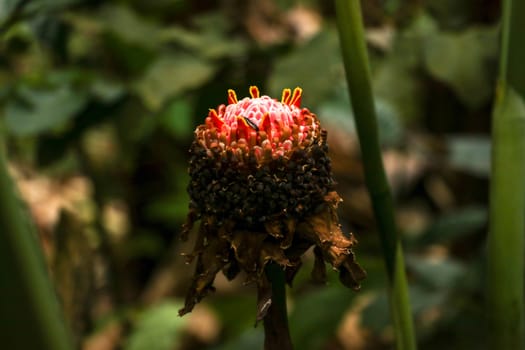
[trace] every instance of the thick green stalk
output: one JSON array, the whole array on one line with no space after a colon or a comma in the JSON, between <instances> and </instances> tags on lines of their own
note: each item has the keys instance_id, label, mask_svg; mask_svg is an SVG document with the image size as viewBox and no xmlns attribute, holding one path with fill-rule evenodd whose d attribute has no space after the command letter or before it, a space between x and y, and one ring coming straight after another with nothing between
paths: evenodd
<instances>
[{"instance_id":1,"label":"thick green stalk","mask_svg":"<svg viewBox=\"0 0 525 350\"><path fill-rule=\"evenodd\" d=\"M32 233L28 217L22 213L23 207L21 201L15 194L13 184L8 174L2 147L0 146L0 292L0 343L2 348L9 349L24 349L63 350L72 349L72 343L63 320L54 291L48 278L44 260L36 238ZM0 135L0 144L2 140Z\"/></svg>"},{"instance_id":2,"label":"thick green stalk","mask_svg":"<svg viewBox=\"0 0 525 350\"><path fill-rule=\"evenodd\" d=\"M371 196L374 211L381 239L389 281L390 302L397 349L404 350L410 350L416 348L412 316L409 302L407 282L402 247L398 235L395 221L393 200L385 173L382 161L378 135L377 118L373 100L367 50L364 37L364 30L359 0L336 0L337 20L346 75L361 149L367 187Z\"/></svg>"},{"instance_id":3,"label":"thick green stalk","mask_svg":"<svg viewBox=\"0 0 525 350\"><path fill-rule=\"evenodd\" d=\"M283 350L292 350L293 348L289 330L287 313L286 296L285 275L282 267L275 263L271 262L265 267L266 275L271 284L272 294L272 303L264 320L265 340L264 350L271 350L276 349Z\"/></svg>"},{"instance_id":4,"label":"thick green stalk","mask_svg":"<svg viewBox=\"0 0 525 350\"><path fill-rule=\"evenodd\" d=\"M524 295L525 193L525 68L525 49L521 43L525 34L525 22L523 16L525 12L525 0L508 0L503 2L502 41L500 56L500 71L492 122L492 167L490 197L490 218L488 242L487 300L490 341L490 349L525 349Z\"/></svg>"}]
</instances>

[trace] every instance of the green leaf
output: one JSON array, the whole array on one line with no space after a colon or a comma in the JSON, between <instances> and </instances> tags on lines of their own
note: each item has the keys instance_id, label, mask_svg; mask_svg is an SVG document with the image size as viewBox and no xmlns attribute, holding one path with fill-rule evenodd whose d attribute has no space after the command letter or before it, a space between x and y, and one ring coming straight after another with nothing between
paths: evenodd
<instances>
[{"instance_id":1,"label":"green leaf","mask_svg":"<svg viewBox=\"0 0 525 350\"><path fill-rule=\"evenodd\" d=\"M151 49L156 48L159 44L161 29L157 24L142 17L136 13L128 6L106 6L101 13L101 18L106 28L127 43Z\"/></svg>"},{"instance_id":2,"label":"green leaf","mask_svg":"<svg viewBox=\"0 0 525 350\"><path fill-rule=\"evenodd\" d=\"M323 102L318 108L318 115L322 118L324 126L331 125L330 127L344 130L351 134L356 134L354 116L346 88L342 88L333 94L333 97ZM402 125L396 109L386 100L378 98L374 101L377 114L380 141L383 146L392 146L402 141L403 131ZM348 118L350 114L353 118Z\"/></svg>"},{"instance_id":3,"label":"green leaf","mask_svg":"<svg viewBox=\"0 0 525 350\"><path fill-rule=\"evenodd\" d=\"M428 37L424 44L424 60L426 68L433 77L450 85L461 101L471 108L478 108L489 101L492 95L494 79L494 74L488 69L490 61L495 61L497 55L498 39L498 32L494 26L486 28L471 28L459 33L441 33Z\"/></svg>"},{"instance_id":4,"label":"green leaf","mask_svg":"<svg viewBox=\"0 0 525 350\"><path fill-rule=\"evenodd\" d=\"M361 318L361 324L375 333L382 333L390 324L390 308L386 292L383 291L377 295L373 301L364 308ZM411 311L414 316L420 314L430 308L444 305L447 300L447 292L443 290L436 290L423 287L419 285L409 287L409 294L411 302Z\"/></svg>"},{"instance_id":5,"label":"green leaf","mask_svg":"<svg viewBox=\"0 0 525 350\"><path fill-rule=\"evenodd\" d=\"M22 14L33 14L37 12L58 10L65 7L73 5L83 0L29 0L24 4ZM2 0L0 3L0 24L7 17L8 17L18 4L25 0Z\"/></svg>"},{"instance_id":6,"label":"green leaf","mask_svg":"<svg viewBox=\"0 0 525 350\"><path fill-rule=\"evenodd\" d=\"M104 102L109 103L113 102L124 95L126 92L123 86L119 84L112 81L100 78L94 80L91 84L90 91L93 96Z\"/></svg>"},{"instance_id":7,"label":"green leaf","mask_svg":"<svg viewBox=\"0 0 525 350\"><path fill-rule=\"evenodd\" d=\"M166 247L165 246L159 235L152 231L142 230L137 230L134 236L126 241L121 247L123 256L129 259L148 257L149 258L158 258L164 251Z\"/></svg>"},{"instance_id":8,"label":"green leaf","mask_svg":"<svg viewBox=\"0 0 525 350\"><path fill-rule=\"evenodd\" d=\"M472 16L473 6L477 6L473 2L469 1L447 0L426 0L425 5L439 21L443 25L447 27L456 28L465 24Z\"/></svg>"},{"instance_id":9,"label":"green leaf","mask_svg":"<svg viewBox=\"0 0 525 350\"><path fill-rule=\"evenodd\" d=\"M382 99L388 102L397 112L402 120L409 121L413 121L421 118L424 114L423 109L424 91L422 87L420 75L421 65L423 60L421 52L427 37L434 35L437 31L437 26L434 20L423 12L420 15L416 16L407 28L398 32L393 43L392 50L386 57L382 56L378 58L373 66L373 85L375 94L378 99Z\"/></svg>"},{"instance_id":10,"label":"green leaf","mask_svg":"<svg viewBox=\"0 0 525 350\"><path fill-rule=\"evenodd\" d=\"M148 70L143 78L138 81L134 88L141 98L146 106L152 110L157 111L171 98L185 91L201 86L213 76L215 69L211 64L199 58L187 55L167 55L159 58Z\"/></svg>"},{"instance_id":11,"label":"green leaf","mask_svg":"<svg viewBox=\"0 0 525 350\"><path fill-rule=\"evenodd\" d=\"M390 57L385 60L380 62L377 67L373 79L373 85L377 98L387 102L395 108L401 118L406 121L412 121L421 117L422 106L422 102L421 98L423 94L416 74L416 70L406 62L406 58L402 59L397 57ZM408 56L408 54L403 54L403 56Z\"/></svg>"},{"instance_id":12,"label":"green leaf","mask_svg":"<svg viewBox=\"0 0 525 350\"><path fill-rule=\"evenodd\" d=\"M490 139L486 136L461 135L447 138L447 143L449 154L449 161L451 166L457 169L479 176L488 177L490 173L491 165L491 144Z\"/></svg>"},{"instance_id":13,"label":"green leaf","mask_svg":"<svg viewBox=\"0 0 525 350\"><path fill-rule=\"evenodd\" d=\"M194 128L192 116L192 109L187 100L182 99L178 99L171 102L164 113L161 116L161 124L167 132L169 132L173 137L184 140L191 137Z\"/></svg>"},{"instance_id":14,"label":"green leaf","mask_svg":"<svg viewBox=\"0 0 525 350\"><path fill-rule=\"evenodd\" d=\"M227 30L228 24L224 23L225 19L223 15L219 17L209 15L199 17L198 20L201 31L191 31L182 27L172 27L165 29L162 33L162 38L163 42L179 45L199 55L209 59L218 59L224 57L241 57L246 54L247 46L246 42L238 37L229 35Z\"/></svg>"},{"instance_id":15,"label":"green leaf","mask_svg":"<svg viewBox=\"0 0 525 350\"><path fill-rule=\"evenodd\" d=\"M84 93L80 93L67 86L61 86L52 90L37 90L22 86L17 91L17 98L11 99L6 106L5 117L6 125L9 131L19 136L32 135L50 130L59 126L75 116L86 105L87 97Z\"/></svg>"},{"instance_id":16,"label":"green leaf","mask_svg":"<svg viewBox=\"0 0 525 350\"><path fill-rule=\"evenodd\" d=\"M245 294L239 294L235 295L224 295L214 297L213 301L210 305L224 325L224 332L226 336L233 337L242 336L242 334L248 333L247 330L252 330L256 320L256 304L255 295Z\"/></svg>"},{"instance_id":17,"label":"green leaf","mask_svg":"<svg viewBox=\"0 0 525 350\"><path fill-rule=\"evenodd\" d=\"M460 209L443 216L437 220L424 232L423 232L418 240L418 244L425 245L432 243L438 243L449 242L473 233L486 226L488 213L486 207L480 207L473 206Z\"/></svg>"},{"instance_id":18,"label":"green leaf","mask_svg":"<svg viewBox=\"0 0 525 350\"><path fill-rule=\"evenodd\" d=\"M444 257L440 258L422 257L412 255L407 257L407 266L414 275L419 279L419 283L424 282L425 285L436 289L450 289L457 285L460 279L464 278L467 271L465 265L451 258Z\"/></svg>"},{"instance_id":19,"label":"green leaf","mask_svg":"<svg viewBox=\"0 0 525 350\"><path fill-rule=\"evenodd\" d=\"M212 349L217 350L231 350L262 349L264 342L264 333L262 327L254 328L248 330L243 333L237 338L233 340L228 342L225 345Z\"/></svg>"},{"instance_id":20,"label":"green leaf","mask_svg":"<svg viewBox=\"0 0 525 350\"><path fill-rule=\"evenodd\" d=\"M10 17L15 9L22 0L0 0L0 25L3 25L6 19Z\"/></svg>"},{"instance_id":21,"label":"green leaf","mask_svg":"<svg viewBox=\"0 0 525 350\"><path fill-rule=\"evenodd\" d=\"M335 331L345 313L353 300L355 292L338 285L331 286L319 289L298 299L294 306L294 310L290 316L290 330L293 341L297 349L312 350L321 349L328 339L335 335Z\"/></svg>"},{"instance_id":22,"label":"green leaf","mask_svg":"<svg viewBox=\"0 0 525 350\"><path fill-rule=\"evenodd\" d=\"M410 297L414 315L415 314L418 315L427 310L434 307L439 307L444 305L448 299L448 290L437 290L423 287L419 285L416 285L410 288Z\"/></svg>"},{"instance_id":23,"label":"green leaf","mask_svg":"<svg viewBox=\"0 0 525 350\"><path fill-rule=\"evenodd\" d=\"M145 209L145 216L153 220L156 220L168 222L180 222L184 220L187 214L189 198L184 192L173 194L158 198L152 201L151 204L147 205Z\"/></svg>"},{"instance_id":24,"label":"green leaf","mask_svg":"<svg viewBox=\"0 0 525 350\"><path fill-rule=\"evenodd\" d=\"M371 303L366 306L363 311L361 317L361 322L362 326L371 330L376 333L379 333L386 327L390 324L390 313L387 296L385 290L376 296Z\"/></svg>"},{"instance_id":25,"label":"green leaf","mask_svg":"<svg viewBox=\"0 0 525 350\"><path fill-rule=\"evenodd\" d=\"M152 307L145 311L139 318L134 328L124 347L125 350L169 350L173 349L178 339L181 330L185 323L186 319L179 316L178 311L183 305L175 302L166 302Z\"/></svg>"},{"instance_id":26,"label":"green leaf","mask_svg":"<svg viewBox=\"0 0 525 350\"><path fill-rule=\"evenodd\" d=\"M304 91L304 96L303 100L306 105L310 106L318 104L333 93L335 89L343 79L343 68L340 56L340 52L338 40L336 32L331 29L327 29L305 44L294 49L287 55L277 61L273 72L269 79L269 89L272 96L280 96L283 88L293 88L297 86L302 87ZM322 53L322 59L320 59L320 53Z\"/></svg>"}]
</instances>

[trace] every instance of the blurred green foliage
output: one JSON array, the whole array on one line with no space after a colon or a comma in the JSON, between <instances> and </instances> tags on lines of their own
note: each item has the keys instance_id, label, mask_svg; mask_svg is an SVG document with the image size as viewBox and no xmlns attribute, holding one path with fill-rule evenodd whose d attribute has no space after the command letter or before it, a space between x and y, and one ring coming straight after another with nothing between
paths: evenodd
<instances>
[{"instance_id":1,"label":"blurred green foliage","mask_svg":"<svg viewBox=\"0 0 525 350\"><path fill-rule=\"evenodd\" d=\"M177 341L185 321L178 316L178 310L182 307L182 303L168 302L163 303L152 307L147 310L141 315L139 320L135 326L135 331L128 339L124 347L127 350L138 350L150 348L154 343L154 348L160 350L170 350Z\"/></svg>"},{"instance_id":2,"label":"blurred green foliage","mask_svg":"<svg viewBox=\"0 0 525 350\"><path fill-rule=\"evenodd\" d=\"M258 85L263 93L279 98L282 88L300 86L304 89L303 104L318 114L330 134L338 189L346 197L341 213L347 231L354 231L360 242L356 255L370 276L358 294L345 290L334 278L326 288L311 284L308 268L313 263L307 258L290 294L292 336L298 349L388 349L390 339L383 264L359 169L350 167L350 159L359 159L358 149L344 143L355 139L331 4L320 1L166 1L4 0L0 2L0 130L7 134L7 145L12 164L19 170L18 181L43 177L56 184L48 198L40 202L28 200L33 214L51 204L53 196L66 196L61 189L70 177L81 176L90 185L81 199L88 214L73 205L77 223L71 230L82 230L94 257L89 260L72 251L66 256L73 278L93 278L94 293L88 296L70 287L66 293L85 296L76 302L90 306L85 313L66 312L70 324L82 317L81 327L73 327L78 344L89 350L99 337L126 349L241 349L262 347L261 326L255 329L255 297L253 290L234 282L229 288L220 280L217 293L204 303L214 321L215 336L205 337L191 330L192 314L181 319L176 316L177 299L183 296L192 268L185 265L178 253L190 250L176 239L187 212L187 153L195 126L202 122L209 109L226 102L226 89L235 88L240 97L247 95L249 85ZM400 227L406 233L407 261L420 347L426 349L484 349L482 268L485 240L490 114L497 63L499 1L480 0L428 1L367 1L364 7L384 152L397 155L390 173L398 203ZM34 214L49 260L62 258L54 225ZM90 266L97 271L96 278L78 275L78 266ZM108 319L119 323L119 331L113 334ZM348 318L358 318L348 327Z\"/></svg>"}]
</instances>

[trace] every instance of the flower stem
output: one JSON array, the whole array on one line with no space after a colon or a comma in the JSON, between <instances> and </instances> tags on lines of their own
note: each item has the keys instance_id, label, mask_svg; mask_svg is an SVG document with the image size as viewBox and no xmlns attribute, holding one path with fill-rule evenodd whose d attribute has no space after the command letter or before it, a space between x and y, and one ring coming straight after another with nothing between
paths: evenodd
<instances>
[{"instance_id":1,"label":"flower stem","mask_svg":"<svg viewBox=\"0 0 525 350\"><path fill-rule=\"evenodd\" d=\"M36 238L30 228L29 218L23 215L20 199L15 195L14 186L8 174L1 143L2 138L0 133L0 225L1 229L0 240L0 283L2 295L0 299L0 322L2 329L2 348L17 349L67 350L73 348L71 339L67 330L58 305L57 299L47 274L45 263Z\"/></svg>"},{"instance_id":2,"label":"flower stem","mask_svg":"<svg viewBox=\"0 0 525 350\"><path fill-rule=\"evenodd\" d=\"M488 241L487 297L489 337L490 349L525 349L524 295L525 193L525 71L523 63L525 59L525 49L521 43L525 34L525 23L521 17L525 12L525 0L507 0L503 2L502 23L502 32L499 79L497 87L492 123L492 168L490 192L490 217Z\"/></svg>"},{"instance_id":3,"label":"flower stem","mask_svg":"<svg viewBox=\"0 0 525 350\"><path fill-rule=\"evenodd\" d=\"M277 263L269 262L265 268L265 274L271 284L272 294L272 303L264 319L265 340L264 349L269 350L277 349L282 350L292 350L293 346L291 340L288 323L286 300L285 275L283 270Z\"/></svg>"},{"instance_id":4,"label":"flower stem","mask_svg":"<svg viewBox=\"0 0 525 350\"><path fill-rule=\"evenodd\" d=\"M413 327L413 323L408 294L408 289L401 241L398 237L394 213L393 200L385 173L382 161L378 135L377 118L373 100L367 51L364 38L364 30L359 0L335 0L337 21L347 81L355 117L355 121L361 149L366 182L371 197L373 209L375 214L381 239L389 281L390 304L395 335L397 349L408 350L416 349L416 342Z\"/></svg>"}]
</instances>

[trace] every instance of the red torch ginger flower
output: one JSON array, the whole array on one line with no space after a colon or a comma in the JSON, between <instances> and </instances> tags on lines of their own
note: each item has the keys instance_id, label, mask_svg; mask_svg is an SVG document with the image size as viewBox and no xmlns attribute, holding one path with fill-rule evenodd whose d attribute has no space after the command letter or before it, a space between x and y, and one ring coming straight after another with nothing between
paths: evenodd
<instances>
[{"instance_id":1,"label":"red torch ginger flower","mask_svg":"<svg viewBox=\"0 0 525 350\"><path fill-rule=\"evenodd\" d=\"M205 141L206 146L210 149L217 146L217 140L222 148L229 148L240 155L247 154L252 150L258 163L282 156L291 152L297 145L303 148L314 142L319 135L320 129L318 121L308 110L300 108L302 89L296 88L292 94L290 89L284 89L281 103L267 96L260 97L258 88L254 86L250 87L251 98L246 97L239 102L233 89L228 91L228 105L219 106L218 111L211 109L209 115L206 119L206 123L197 129L198 137L202 137Z\"/></svg>"},{"instance_id":2,"label":"red torch ginger flower","mask_svg":"<svg viewBox=\"0 0 525 350\"><path fill-rule=\"evenodd\" d=\"M220 105L218 110L211 109L205 124L198 127L196 132L197 137L209 151L218 146L223 150L230 150L240 156L252 153L259 164L288 154L296 148L304 148L310 145L319 137L320 129L319 123L313 114L305 108L300 109L302 89L296 88L292 93L290 89L284 89L281 103L267 96L259 96L258 88L253 85L250 89L251 98L246 97L239 102L233 89L228 91L228 106Z\"/></svg>"},{"instance_id":3,"label":"red torch ginger flower","mask_svg":"<svg viewBox=\"0 0 525 350\"><path fill-rule=\"evenodd\" d=\"M196 220L201 220L196 246L188 260L198 257L196 271L181 314L189 312L213 287L213 280L220 270L231 280L242 270L247 273L248 282L256 282L260 289L268 290L268 282L263 272L266 264L271 261L283 266L290 284L301 263L301 255L313 245L316 258L313 276L322 279L325 274L324 260L328 262L339 272L341 281L348 287L359 289L359 281L366 275L357 263L351 249L357 242L352 234L345 235L341 230L335 208L341 200L335 191L326 141L327 135L316 116L306 108L300 108L302 89L284 89L280 102L267 96L260 96L258 88L253 85L250 89L251 98L238 99L233 89L228 91L228 104L210 110L204 124L197 127L191 150L189 173L190 212L184 232L186 236ZM265 309L261 307L257 319L265 317ZM272 298L268 293L258 293L265 298ZM259 300L259 305L268 304L263 300Z\"/></svg>"}]
</instances>

